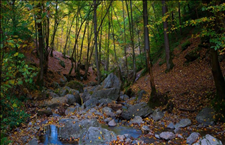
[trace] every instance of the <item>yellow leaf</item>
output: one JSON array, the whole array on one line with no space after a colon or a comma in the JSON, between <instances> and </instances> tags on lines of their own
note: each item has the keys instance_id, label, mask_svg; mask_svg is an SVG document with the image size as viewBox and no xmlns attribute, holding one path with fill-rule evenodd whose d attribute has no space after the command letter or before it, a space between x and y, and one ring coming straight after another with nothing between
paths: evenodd
<instances>
[{"instance_id":1,"label":"yellow leaf","mask_svg":"<svg viewBox=\"0 0 225 145\"><path fill-rule=\"evenodd\" d=\"M18 56L18 52L17 51L14 55L14 56Z\"/></svg>"},{"instance_id":2,"label":"yellow leaf","mask_svg":"<svg viewBox=\"0 0 225 145\"><path fill-rule=\"evenodd\" d=\"M15 103L12 105L15 109L17 106L17 104Z\"/></svg>"},{"instance_id":3,"label":"yellow leaf","mask_svg":"<svg viewBox=\"0 0 225 145\"><path fill-rule=\"evenodd\" d=\"M101 138L99 135L98 139L100 140Z\"/></svg>"},{"instance_id":4,"label":"yellow leaf","mask_svg":"<svg viewBox=\"0 0 225 145\"><path fill-rule=\"evenodd\" d=\"M215 142L216 141L213 137L213 141Z\"/></svg>"}]
</instances>

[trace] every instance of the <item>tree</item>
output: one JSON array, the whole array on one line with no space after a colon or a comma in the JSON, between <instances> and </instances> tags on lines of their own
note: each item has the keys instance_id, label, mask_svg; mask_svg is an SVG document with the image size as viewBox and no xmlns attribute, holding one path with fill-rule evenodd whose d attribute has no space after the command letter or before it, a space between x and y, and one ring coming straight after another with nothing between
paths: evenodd
<instances>
[{"instance_id":1,"label":"tree","mask_svg":"<svg viewBox=\"0 0 225 145\"><path fill-rule=\"evenodd\" d=\"M167 28L168 30L167 22L166 18L163 23L164 33L164 42L166 54L166 61L167 71L171 70L172 69L174 65L172 61L172 59L170 55L169 41L167 31L168 31ZM164 17L167 12L167 10L165 0L162 0L162 4L163 5L162 7L163 15Z\"/></svg>"},{"instance_id":2,"label":"tree","mask_svg":"<svg viewBox=\"0 0 225 145\"><path fill-rule=\"evenodd\" d=\"M148 24L148 19L147 4L147 0L143 0L143 11L144 27L144 46L145 48L147 53L146 54L147 61L148 65L148 70L150 77L151 94L151 96L155 96L156 94L156 90L154 80L152 66L152 62L150 56L150 52L149 37L148 26L147 28Z\"/></svg>"}]
</instances>

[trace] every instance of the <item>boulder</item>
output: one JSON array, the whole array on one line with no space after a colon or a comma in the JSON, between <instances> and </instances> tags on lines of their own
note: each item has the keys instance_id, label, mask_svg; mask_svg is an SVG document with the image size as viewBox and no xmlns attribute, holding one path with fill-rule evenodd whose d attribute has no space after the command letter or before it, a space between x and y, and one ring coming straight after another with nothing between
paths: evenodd
<instances>
[{"instance_id":1,"label":"boulder","mask_svg":"<svg viewBox=\"0 0 225 145\"><path fill-rule=\"evenodd\" d=\"M208 134L203 137L197 142L192 145L223 145L222 141L221 141L218 139Z\"/></svg>"},{"instance_id":2,"label":"boulder","mask_svg":"<svg viewBox=\"0 0 225 145\"><path fill-rule=\"evenodd\" d=\"M186 143L190 145L197 141L197 140L200 135L199 133L195 132L194 132L190 134L186 141Z\"/></svg>"},{"instance_id":3,"label":"boulder","mask_svg":"<svg viewBox=\"0 0 225 145\"><path fill-rule=\"evenodd\" d=\"M191 125L191 120L189 119L181 119L180 122L178 122L175 126L175 128L181 128Z\"/></svg>"},{"instance_id":4,"label":"boulder","mask_svg":"<svg viewBox=\"0 0 225 145\"><path fill-rule=\"evenodd\" d=\"M65 85L73 89L77 90L81 93L82 93L84 92L83 88L83 84L82 84L79 82L75 81L71 81L69 82Z\"/></svg>"},{"instance_id":5,"label":"boulder","mask_svg":"<svg viewBox=\"0 0 225 145\"><path fill-rule=\"evenodd\" d=\"M144 134L148 134L150 131L149 127L145 125L141 127L141 129Z\"/></svg>"},{"instance_id":6,"label":"boulder","mask_svg":"<svg viewBox=\"0 0 225 145\"><path fill-rule=\"evenodd\" d=\"M47 93L48 97L48 98L52 98L59 97L59 95L53 92L49 92Z\"/></svg>"},{"instance_id":7,"label":"boulder","mask_svg":"<svg viewBox=\"0 0 225 145\"><path fill-rule=\"evenodd\" d=\"M60 78L60 86L64 86L66 84L67 80L67 79L64 75L63 78Z\"/></svg>"},{"instance_id":8,"label":"boulder","mask_svg":"<svg viewBox=\"0 0 225 145\"><path fill-rule=\"evenodd\" d=\"M161 109L158 109L154 110L154 111L151 116L155 122L156 121L157 121L161 119L164 115L160 110Z\"/></svg>"},{"instance_id":9,"label":"boulder","mask_svg":"<svg viewBox=\"0 0 225 145\"><path fill-rule=\"evenodd\" d=\"M214 109L207 107L203 109L202 109L198 115L196 117L197 122L202 124L205 125L213 125L215 120L215 113Z\"/></svg>"},{"instance_id":10,"label":"boulder","mask_svg":"<svg viewBox=\"0 0 225 145\"><path fill-rule=\"evenodd\" d=\"M119 97L119 91L121 91L117 88L112 88L104 89L105 88L94 91L92 97L95 98L101 99L104 98L108 98L112 100L117 100Z\"/></svg>"},{"instance_id":11,"label":"boulder","mask_svg":"<svg viewBox=\"0 0 225 145\"><path fill-rule=\"evenodd\" d=\"M143 123L144 123L144 122L140 116L135 116L134 118L130 120L129 124L133 124L134 123L139 125Z\"/></svg>"},{"instance_id":12,"label":"boulder","mask_svg":"<svg viewBox=\"0 0 225 145\"><path fill-rule=\"evenodd\" d=\"M144 94L147 94L146 91L142 90L138 92L138 100L141 100Z\"/></svg>"},{"instance_id":13,"label":"boulder","mask_svg":"<svg viewBox=\"0 0 225 145\"><path fill-rule=\"evenodd\" d=\"M160 136L159 134L160 138L167 140L170 140L175 138L176 136L174 133L170 132L162 132L161 134L160 132Z\"/></svg>"},{"instance_id":14,"label":"boulder","mask_svg":"<svg viewBox=\"0 0 225 145\"><path fill-rule=\"evenodd\" d=\"M40 105L43 106L54 107L52 108L60 106L67 103L68 102L68 98L66 97L56 97L54 98L50 99L52 100L48 100L44 101L44 103Z\"/></svg>"},{"instance_id":15,"label":"boulder","mask_svg":"<svg viewBox=\"0 0 225 145\"><path fill-rule=\"evenodd\" d=\"M111 127L115 127L117 125L114 119L113 118L110 122L109 120L108 126Z\"/></svg>"},{"instance_id":16,"label":"boulder","mask_svg":"<svg viewBox=\"0 0 225 145\"><path fill-rule=\"evenodd\" d=\"M63 127L59 127L58 133L58 137L62 139L68 139L72 138L76 139L81 137L81 134L85 131L90 127L92 126L94 127L98 127L99 125L98 121L95 119L86 119L79 121L80 120L68 119L61 119L60 121L59 119L59 124L64 124Z\"/></svg>"},{"instance_id":17,"label":"boulder","mask_svg":"<svg viewBox=\"0 0 225 145\"><path fill-rule=\"evenodd\" d=\"M48 107L47 109L45 108L41 109L37 111L38 115L45 115L49 116L53 114L51 108Z\"/></svg>"},{"instance_id":18,"label":"boulder","mask_svg":"<svg viewBox=\"0 0 225 145\"><path fill-rule=\"evenodd\" d=\"M118 77L112 73L107 76L107 77L102 83L103 88L106 88L104 89L109 88L116 88L120 90L121 84L121 83Z\"/></svg>"},{"instance_id":19,"label":"boulder","mask_svg":"<svg viewBox=\"0 0 225 145\"><path fill-rule=\"evenodd\" d=\"M82 98L83 102L83 103L90 99L91 99L91 94L87 91L89 90L85 89L83 94L81 98Z\"/></svg>"},{"instance_id":20,"label":"boulder","mask_svg":"<svg viewBox=\"0 0 225 145\"><path fill-rule=\"evenodd\" d=\"M167 128L174 129L175 127L175 125L171 122L168 126L167 124Z\"/></svg>"},{"instance_id":21,"label":"boulder","mask_svg":"<svg viewBox=\"0 0 225 145\"><path fill-rule=\"evenodd\" d=\"M121 95L120 94L119 100L121 101L125 101L129 99L129 96L125 94Z\"/></svg>"},{"instance_id":22,"label":"boulder","mask_svg":"<svg viewBox=\"0 0 225 145\"><path fill-rule=\"evenodd\" d=\"M106 129L104 129L100 127L89 127L89 129L84 132L81 136L79 141L79 145L106 145L110 143L112 141L117 139L115 133Z\"/></svg>"},{"instance_id":23,"label":"boulder","mask_svg":"<svg viewBox=\"0 0 225 145\"><path fill-rule=\"evenodd\" d=\"M80 105L78 105L74 107L70 107L66 109L65 114L66 115L74 113L77 109L78 111L80 107L78 106Z\"/></svg>"},{"instance_id":24,"label":"boulder","mask_svg":"<svg viewBox=\"0 0 225 145\"><path fill-rule=\"evenodd\" d=\"M147 103L143 102L140 103L129 107L127 111L123 111L123 114L122 112L121 117L127 120L128 120L134 117L135 116L147 117L149 115L154 111L149 107Z\"/></svg>"},{"instance_id":25,"label":"boulder","mask_svg":"<svg viewBox=\"0 0 225 145\"><path fill-rule=\"evenodd\" d=\"M92 98L88 100L83 104L84 108L89 109L96 106L99 102L97 98Z\"/></svg>"},{"instance_id":26,"label":"boulder","mask_svg":"<svg viewBox=\"0 0 225 145\"><path fill-rule=\"evenodd\" d=\"M66 97L68 99L67 104L71 105L75 103L81 104L81 99L79 94L78 93L74 95L70 94L68 94L63 97Z\"/></svg>"},{"instance_id":27,"label":"boulder","mask_svg":"<svg viewBox=\"0 0 225 145\"><path fill-rule=\"evenodd\" d=\"M31 141L30 140L28 144L31 145L38 145L38 140L35 138L34 137Z\"/></svg>"}]
</instances>

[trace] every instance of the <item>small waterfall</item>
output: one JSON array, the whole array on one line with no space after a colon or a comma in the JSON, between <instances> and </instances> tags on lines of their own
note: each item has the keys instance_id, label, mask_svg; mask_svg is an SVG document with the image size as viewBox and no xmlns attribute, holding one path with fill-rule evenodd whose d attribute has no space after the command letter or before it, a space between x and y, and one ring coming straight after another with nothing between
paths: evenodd
<instances>
[{"instance_id":1,"label":"small waterfall","mask_svg":"<svg viewBox=\"0 0 225 145\"><path fill-rule=\"evenodd\" d=\"M57 128L55 125L50 125L50 130L49 128L47 132L46 132L44 145L52 144L63 145L58 139Z\"/></svg>"}]
</instances>

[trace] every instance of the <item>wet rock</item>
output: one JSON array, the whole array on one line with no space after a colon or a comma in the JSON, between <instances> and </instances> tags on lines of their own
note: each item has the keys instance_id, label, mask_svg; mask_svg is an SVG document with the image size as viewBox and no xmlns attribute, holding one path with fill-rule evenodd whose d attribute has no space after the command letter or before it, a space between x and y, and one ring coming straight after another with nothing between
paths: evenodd
<instances>
[{"instance_id":1,"label":"wet rock","mask_svg":"<svg viewBox=\"0 0 225 145\"><path fill-rule=\"evenodd\" d=\"M218 139L208 134L206 135L199 140L198 142L193 144L194 145L224 145L221 143L223 142Z\"/></svg>"},{"instance_id":2,"label":"wet rock","mask_svg":"<svg viewBox=\"0 0 225 145\"><path fill-rule=\"evenodd\" d=\"M160 136L159 134L160 138L167 140L170 140L175 138L176 137L174 133L170 132L162 132L161 134L160 132Z\"/></svg>"},{"instance_id":3,"label":"wet rock","mask_svg":"<svg viewBox=\"0 0 225 145\"><path fill-rule=\"evenodd\" d=\"M150 131L149 127L145 125L141 127L141 129L144 134L148 134Z\"/></svg>"},{"instance_id":4,"label":"wet rock","mask_svg":"<svg viewBox=\"0 0 225 145\"><path fill-rule=\"evenodd\" d=\"M181 119L180 122L178 122L175 126L175 128L181 128L191 125L191 120L189 119Z\"/></svg>"},{"instance_id":5,"label":"wet rock","mask_svg":"<svg viewBox=\"0 0 225 145\"><path fill-rule=\"evenodd\" d=\"M108 126L113 127L115 127L117 125L114 119L112 120L108 123Z\"/></svg>"},{"instance_id":6,"label":"wet rock","mask_svg":"<svg viewBox=\"0 0 225 145\"><path fill-rule=\"evenodd\" d=\"M161 109L158 109L154 110L154 111L151 116L153 119L153 120L157 121L161 119L164 115L160 110Z\"/></svg>"},{"instance_id":7,"label":"wet rock","mask_svg":"<svg viewBox=\"0 0 225 145\"><path fill-rule=\"evenodd\" d=\"M200 135L200 134L196 132L192 132L194 133L191 133L189 137L187 138L186 143L190 145L194 143L196 140L197 142L197 140Z\"/></svg>"},{"instance_id":8,"label":"wet rock","mask_svg":"<svg viewBox=\"0 0 225 145\"><path fill-rule=\"evenodd\" d=\"M83 133L82 134L80 138L79 143L81 145L92 144L101 145L105 145L114 140L116 140L116 134L113 132L106 129L104 129L100 127L88 127L90 128Z\"/></svg>"},{"instance_id":9,"label":"wet rock","mask_svg":"<svg viewBox=\"0 0 225 145\"><path fill-rule=\"evenodd\" d=\"M203 109L200 111L200 112L196 117L197 122L202 124L205 125L213 125L215 120L213 116L215 116L215 112L214 109L207 107Z\"/></svg>"},{"instance_id":10,"label":"wet rock","mask_svg":"<svg viewBox=\"0 0 225 145\"><path fill-rule=\"evenodd\" d=\"M135 123L140 125L140 124L144 123L144 122L140 116L135 116L134 118L130 120L129 124L131 124Z\"/></svg>"}]
</instances>

